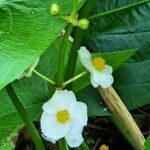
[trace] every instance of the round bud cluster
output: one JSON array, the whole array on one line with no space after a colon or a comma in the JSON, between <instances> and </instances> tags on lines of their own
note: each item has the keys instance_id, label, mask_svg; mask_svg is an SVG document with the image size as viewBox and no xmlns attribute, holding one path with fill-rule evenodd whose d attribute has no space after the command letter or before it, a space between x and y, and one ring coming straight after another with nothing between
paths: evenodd
<instances>
[{"instance_id":1,"label":"round bud cluster","mask_svg":"<svg viewBox=\"0 0 150 150\"><path fill-rule=\"evenodd\" d=\"M82 29L84 30L88 29L89 25L89 20L85 19L82 19L78 21L77 26L78 26Z\"/></svg>"},{"instance_id":2,"label":"round bud cluster","mask_svg":"<svg viewBox=\"0 0 150 150\"><path fill-rule=\"evenodd\" d=\"M58 4L56 3L54 3L51 5L50 12L52 15L58 15L60 12L60 8Z\"/></svg>"}]
</instances>

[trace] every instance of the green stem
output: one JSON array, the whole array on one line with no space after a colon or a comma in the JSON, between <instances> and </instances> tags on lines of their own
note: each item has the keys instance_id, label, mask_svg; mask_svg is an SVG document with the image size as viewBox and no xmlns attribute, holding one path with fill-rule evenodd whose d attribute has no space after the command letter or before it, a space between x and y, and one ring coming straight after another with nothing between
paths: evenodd
<instances>
[{"instance_id":1,"label":"green stem","mask_svg":"<svg viewBox=\"0 0 150 150\"><path fill-rule=\"evenodd\" d=\"M43 79L50 83L51 85L55 85L56 83L48 78L41 74L35 70L32 71Z\"/></svg>"},{"instance_id":2,"label":"green stem","mask_svg":"<svg viewBox=\"0 0 150 150\"><path fill-rule=\"evenodd\" d=\"M89 146L87 145L85 141L81 144L81 147L80 145L81 150L90 150Z\"/></svg>"},{"instance_id":3,"label":"green stem","mask_svg":"<svg viewBox=\"0 0 150 150\"><path fill-rule=\"evenodd\" d=\"M85 71L81 73L70 79L64 82L63 85L65 87L67 85L80 78L86 74L88 73Z\"/></svg>"},{"instance_id":4,"label":"green stem","mask_svg":"<svg viewBox=\"0 0 150 150\"><path fill-rule=\"evenodd\" d=\"M68 60L66 73L65 78L67 80L73 77L74 75L75 69L77 58L77 50L80 48L81 42L84 36L85 31L80 29L80 28L77 27L75 31L74 42L71 49L70 55ZM85 4L85 6L82 11L80 17L81 18L88 18L90 13L90 12L92 9L96 1L97 0L87 0ZM71 85L67 88L70 89L72 88L72 85Z\"/></svg>"},{"instance_id":5,"label":"green stem","mask_svg":"<svg viewBox=\"0 0 150 150\"><path fill-rule=\"evenodd\" d=\"M73 27L72 24L68 24L66 28L66 31L63 38L60 46L59 59L58 67L57 76L57 85L58 87L62 87L63 80L64 70L64 63L65 53L66 47L68 40L69 37Z\"/></svg>"},{"instance_id":6,"label":"green stem","mask_svg":"<svg viewBox=\"0 0 150 150\"><path fill-rule=\"evenodd\" d=\"M59 140L59 149L62 150L69 150L69 148L64 138L63 138Z\"/></svg>"},{"instance_id":7,"label":"green stem","mask_svg":"<svg viewBox=\"0 0 150 150\"><path fill-rule=\"evenodd\" d=\"M45 148L42 141L40 136L34 125L30 119L28 114L26 110L20 101L13 88L11 84L10 84L6 86L6 90L7 90L9 96L17 110L25 124L28 130L30 135L31 135L33 141L36 147L36 150L45 150Z\"/></svg>"}]
</instances>

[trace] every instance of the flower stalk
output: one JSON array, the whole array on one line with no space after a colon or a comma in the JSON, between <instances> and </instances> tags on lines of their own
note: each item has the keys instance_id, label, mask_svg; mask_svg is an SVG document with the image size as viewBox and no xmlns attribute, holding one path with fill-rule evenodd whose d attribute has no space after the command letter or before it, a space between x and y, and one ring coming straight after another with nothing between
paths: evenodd
<instances>
[{"instance_id":1,"label":"flower stalk","mask_svg":"<svg viewBox=\"0 0 150 150\"><path fill-rule=\"evenodd\" d=\"M130 142L131 144L135 149L136 150L143 150L144 146L144 141L145 141L144 137L136 123L128 110L118 95L113 88L114 87L110 87L106 89L101 89L103 88L99 87L97 88L103 99L106 104L112 113L114 118L115 118L115 123L118 124L118 122L123 129L123 132Z\"/></svg>"},{"instance_id":2,"label":"flower stalk","mask_svg":"<svg viewBox=\"0 0 150 150\"><path fill-rule=\"evenodd\" d=\"M43 79L45 80L52 85L53 85L57 84L52 80L51 80L38 72L39 71L34 70L32 71Z\"/></svg>"},{"instance_id":3,"label":"flower stalk","mask_svg":"<svg viewBox=\"0 0 150 150\"><path fill-rule=\"evenodd\" d=\"M64 87L69 84L73 82L78 79L87 74L87 72L85 71L81 73L72 78L68 80L63 83L63 87Z\"/></svg>"},{"instance_id":4,"label":"flower stalk","mask_svg":"<svg viewBox=\"0 0 150 150\"><path fill-rule=\"evenodd\" d=\"M10 84L6 86L6 89L9 96L17 110L25 124L29 133L31 136L36 148L36 150L45 150L45 148L42 141L40 136L34 125L31 120L26 110L20 101L13 88L11 84Z\"/></svg>"}]
</instances>

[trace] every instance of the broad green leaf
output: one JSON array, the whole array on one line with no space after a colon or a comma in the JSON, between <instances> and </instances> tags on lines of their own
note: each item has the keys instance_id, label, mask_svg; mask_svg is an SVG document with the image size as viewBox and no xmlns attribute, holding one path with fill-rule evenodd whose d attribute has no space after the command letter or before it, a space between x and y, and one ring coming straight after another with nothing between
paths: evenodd
<instances>
[{"instance_id":1,"label":"broad green leaf","mask_svg":"<svg viewBox=\"0 0 150 150\"><path fill-rule=\"evenodd\" d=\"M145 142L144 146L144 150L149 150L150 148L150 137L149 135Z\"/></svg>"},{"instance_id":2,"label":"broad green leaf","mask_svg":"<svg viewBox=\"0 0 150 150\"><path fill-rule=\"evenodd\" d=\"M27 78L25 77L20 80L16 80L12 83L15 90L17 94L24 106L27 110L29 112L30 118L34 119L38 117L42 111L41 107L44 102L48 100L48 83L35 74L33 72L33 75L29 78ZM0 107L1 105L2 109L0 109L0 127L3 126L7 126L16 125L22 123L22 121L19 115L13 105L7 94L7 93L4 88L0 93ZM55 75L57 67L58 56L59 48L56 44L52 44L52 46L41 56L39 64L36 69L37 70L41 73L50 78L51 78Z\"/></svg>"},{"instance_id":3,"label":"broad green leaf","mask_svg":"<svg viewBox=\"0 0 150 150\"><path fill-rule=\"evenodd\" d=\"M0 89L1 89L10 82L17 78L25 69L33 63L35 59L39 57L48 47L56 38L60 32L65 26L66 22L58 17L51 16L49 10L52 3L56 2L60 5L62 14L65 14L71 11L72 7L72 0L48 0L44 1L36 0L37 1L29 0L2 0L0 3L0 18L1 22L0 27L0 71L1 76L0 77Z\"/></svg>"},{"instance_id":4,"label":"broad green leaf","mask_svg":"<svg viewBox=\"0 0 150 150\"><path fill-rule=\"evenodd\" d=\"M150 86L150 77L149 79L150 70L149 65L150 67L150 43L149 39L150 33L150 0L135 0L131 1L125 0L121 0L119 1L115 0L109 1L105 0L103 1L98 1L93 10L93 17L91 17L91 26L88 31L84 42L87 47L93 52L99 52L97 51L106 52L112 52L112 48L113 49L124 51L124 49L134 48L135 47L139 49L135 55L126 63L114 72L115 81L113 85L119 95L123 100L128 108L132 109L143 106L149 103L150 96L149 92Z\"/></svg>"},{"instance_id":5,"label":"broad green leaf","mask_svg":"<svg viewBox=\"0 0 150 150\"><path fill-rule=\"evenodd\" d=\"M149 75L150 67L150 60L145 60L145 61L134 63L127 63L125 64L120 68L114 72L114 76L115 80L114 85L113 85L117 92L120 96L126 105L129 109L133 109L144 106L145 105L150 103L150 99L149 101L150 95L149 91L150 89L150 73Z\"/></svg>"},{"instance_id":6,"label":"broad green leaf","mask_svg":"<svg viewBox=\"0 0 150 150\"><path fill-rule=\"evenodd\" d=\"M106 64L107 64L113 67L113 70L117 69L120 66L132 56L136 51L136 49L130 49L132 50L118 51L110 53L94 53L93 52L92 57L96 56L100 56L104 58L106 62ZM90 81L89 74L86 75L74 82L73 89L74 92L76 92L88 85L90 84ZM78 74L84 71L85 70L84 68L79 61L80 60L78 60L76 68L76 74Z\"/></svg>"},{"instance_id":7,"label":"broad green leaf","mask_svg":"<svg viewBox=\"0 0 150 150\"><path fill-rule=\"evenodd\" d=\"M25 77L20 80L16 80L12 83L15 90L17 94L27 111L31 119L34 120L38 118L41 114L42 112L42 108L41 108L44 102L46 102L53 93L55 88L53 86L53 88L46 82L35 74L33 73L32 77L28 78ZM0 107L1 105L0 113L0 135L2 134L5 136L0 136L0 143L1 147L6 147L8 142L5 142L8 137L9 139L9 133L13 132L16 126L22 125L24 123L23 122L17 111L13 105L5 90L6 89L4 89L0 91ZM61 39L59 38L50 46L48 50L44 52L42 56L40 57L40 61L36 69L38 71L47 77L51 79L55 77L54 75L56 74L57 70L58 61L59 57L58 58L59 52ZM70 41L67 46L69 50L70 45ZM2 146L1 143L5 143ZM3 129L7 129L8 130L3 130ZM3 132L1 132L2 128ZM9 148L9 146L5 149ZM67 52L68 54L68 49Z\"/></svg>"},{"instance_id":8,"label":"broad green leaf","mask_svg":"<svg viewBox=\"0 0 150 150\"><path fill-rule=\"evenodd\" d=\"M149 39L150 33L150 0L134 0L130 1L126 0L115 0L109 1L105 0L103 1L97 1L97 3L93 12L94 15L98 14L98 16L94 18L91 18L91 27L87 33L85 41L90 48L91 49L96 52L100 50L104 52L112 51L112 49L117 50L121 50L134 48L135 47L139 49L135 56L134 54L135 61L143 60L148 59L150 58L150 53L149 49L150 45Z\"/></svg>"}]
</instances>

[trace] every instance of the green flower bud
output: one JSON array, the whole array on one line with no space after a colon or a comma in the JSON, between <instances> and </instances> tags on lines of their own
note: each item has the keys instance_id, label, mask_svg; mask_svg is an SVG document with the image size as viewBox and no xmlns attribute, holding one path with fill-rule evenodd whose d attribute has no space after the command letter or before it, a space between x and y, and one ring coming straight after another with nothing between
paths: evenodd
<instances>
[{"instance_id":1,"label":"green flower bud","mask_svg":"<svg viewBox=\"0 0 150 150\"><path fill-rule=\"evenodd\" d=\"M56 3L54 3L51 5L50 12L52 15L58 15L60 12L60 8L58 4Z\"/></svg>"},{"instance_id":2,"label":"green flower bud","mask_svg":"<svg viewBox=\"0 0 150 150\"><path fill-rule=\"evenodd\" d=\"M77 26L78 26L82 29L84 30L88 29L89 25L89 20L85 19L82 19L78 21Z\"/></svg>"}]
</instances>

